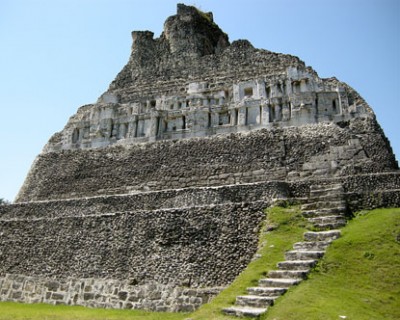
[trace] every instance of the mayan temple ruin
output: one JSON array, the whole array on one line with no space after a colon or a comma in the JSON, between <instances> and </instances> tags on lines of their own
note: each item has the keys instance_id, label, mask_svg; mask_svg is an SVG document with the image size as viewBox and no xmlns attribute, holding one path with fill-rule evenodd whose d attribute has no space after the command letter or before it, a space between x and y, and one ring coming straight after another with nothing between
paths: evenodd
<instances>
[{"instance_id":1,"label":"mayan temple ruin","mask_svg":"<svg viewBox=\"0 0 400 320\"><path fill-rule=\"evenodd\" d=\"M304 234L305 242L297 244L291 254L260 285L260 290L238 298L235 306L227 306L226 313L240 315L258 315L289 287L303 280L330 242L340 236L340 230L352 211L400 205L400 171L390 145L367 102L350 86L335 78L324 79L297 57L255 48L246 40L231 41L214 21L212 13L202 12L194 7L178 4L177 14L166 19L162 34L157 39L151 31L134 31L130 60L95 103L82 106L68 121L63 130L53 135L34 162L14 204L0 206L0 301L39 302L109 308L144 309L158 311L191 311L206 303L231 283L248 264L256 253L260 226L265 218L264 209L281 199L302 201L304 213L319 230Z\"/></svg>"}]
</instances>

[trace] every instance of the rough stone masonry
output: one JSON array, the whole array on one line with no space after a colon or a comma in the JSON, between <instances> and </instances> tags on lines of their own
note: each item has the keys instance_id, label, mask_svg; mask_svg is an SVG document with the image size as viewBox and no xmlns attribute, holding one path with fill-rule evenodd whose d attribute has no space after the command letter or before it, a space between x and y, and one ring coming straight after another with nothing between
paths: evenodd
<instances>
[{"instance_id":1,"label":"rough stone masonry","mask_svg":"<svg viewBox=\"0 0 400 320\"><path fill-rule=\"evenodd\" d=\"M205 13L191 6L178 4L177 14L166 19L163 33L156 39L151 31L136 31L132 33L133 42L130 60L96 103L83 106L71 117L62 131L53 135L34 163L13 205L0 206L0 300L9 301L58 303L113 308L138 308L161 311L190 311L205 303L233 281L249 262L257 250L258 234L264 215L263 210L276 199L307 198L312 186L335 182L342 185L349 210L400 205L400 172L391 148L370 107L351 87L335 78L324 79L297 57L254 48L248 40L231 41L214 21L212 13Z\"/></svg>"}]
</instances>

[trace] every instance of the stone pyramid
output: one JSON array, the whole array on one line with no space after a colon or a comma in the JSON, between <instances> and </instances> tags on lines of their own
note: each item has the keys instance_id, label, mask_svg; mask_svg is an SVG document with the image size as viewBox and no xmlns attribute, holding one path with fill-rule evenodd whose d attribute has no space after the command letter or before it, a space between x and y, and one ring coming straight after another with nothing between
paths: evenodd
<instances>
[{"instance_id":1,"label":"stone pyramid","mask_svg":"<svg viewBox=\"0 0 400 320\"><path fill-rule=\"evenodd\" d=\"M205 13L191 6L178 4L177 13L166 20L162 34L156 39L151 31L134 31L130 60L97 102L80 107L61 132L55 133L34 162L14 205L0 206L0 301L42 302L117 308L137 308L161 311L191 311L212 298L245 268L257 250L258 232L265 216L263 210L277 199L306 200L313 187L333 183L342 187L347 210L400 205L400 176L397 163L388 141L379 125L371 108L351 87L335 78L324 79L297 57L255 48L246 40L231 41L214 21L212 13Z\"/></svg>"}]
</instances>

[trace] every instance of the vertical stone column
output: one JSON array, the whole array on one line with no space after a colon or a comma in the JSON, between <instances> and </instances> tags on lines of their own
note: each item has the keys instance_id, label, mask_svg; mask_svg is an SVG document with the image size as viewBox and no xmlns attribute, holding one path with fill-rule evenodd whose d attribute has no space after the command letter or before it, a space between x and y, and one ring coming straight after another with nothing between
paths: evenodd
<instances>
[{"instance_id":1,"label":"vertical stone column","mask_svg":"<svg viewBox=\"0 0 400 320\"><path fill-rule=\"evenodd\" d=\"M267 125L269 122L269 109L268 105L266 101L264 101L261 106L261 124L263 125Z\"/></svg>"},{"instance_id":2,"label":"vertical stone column","mask_svg":"<svg viewBox=\"0 0 400 320\"><path fill-rule=\"evenodd\" d=\"M158 129L159 119L158 112L151 112L150 123L150 127L148 133L149 131L149 136L152 140L156 138Z\"/></svg>"},{"instance_id":3,"label":"vertical stone column","mask_svg":"<svg viewBox=\"0 0 400 320\"><path fill-rule=\"evenodd\" d=\"M266 97L266 91L265 82L262 80L257 80L257 90L258 92L257 99L265 99Z\"/></svg>"},{"instance_id":4,"label":"vertical stone column","mask_svg":"<svg viewBox=\"0 0 400 320\"><path fill-rule=\"evenodd\" d=\"M235 103L239 103L240 101L240 92L239 85L235 84L233 86L233 93L234 101Z\"/></svg>"},{"instance_id":5,"label":"vertical stone column","mask_svg":"<svg viewBox=\"0 0 400 320\"><path fill-rule=\"evenodd\" d=\"M127 138L132 138L134 137L133 124L133 118L132 116L128 123L127 133L126 137L127 135Z\"/></svg>"},{"instance_id":6,"label":"vertical stone column","mask_svg":"<svg viewBox=\"0 0 400 320\"><path fill-rule=\"evenodd\" d=\"M120 123L117 131L117 139L122 139L126 137L127 135L127 125L124 123Z\"/></svg>"},{"instance_id":7,"label":"vertical stone column","mask_svg":"<svg viewBox=\"0 0 400 320\"><path fill-rule=\"evenodd\" d=\"M349 105L348 102L348 98L346 93L344 89L343 89L338 86L336 90L338 93L338 114L342 114L344 109L345 110L348 109Z\"/></svg>"},{"instance_id":8,"label":"vertical stone column","mask_svg":"<svg viewBox=\"0 0 400 320\"><path fill-rule=\"evenodd\" d=\"M289 79L287 79L286 82L286 94L289 95L293 93L292 86L292 81Z\"/></svg>"},{"instance_id":9,"label":"vertical stone column","mask_svg":"<svg viewBox=\"0 0 400 320\"><path fill-rule=\"evenodd\" d=\"M246 117L247 111L245 106L241 106L238 110L239 110L238 115L238 126L242 126L246 125L246 119L247 121Z\"/></svg>"},{"instance_id":10,"label":"vertical stone column","mask_svg":"<svg viewBox=\"0 0 400 320\"><path fill-rule=\"evenodd\" d=\"M286 101L283 105L282 110L282 121L286 121L290 120L291 116L290 114L290 110L289 106L287 102Z\"/></svg>"},{"instance_id":11,"label":"vertical stone column","mask_svg":"<svg viewBox=\"0 0 400 320\"><path fill-rule=\"evenodd\" d=\"M277 87L276 83L274 83L270 85L270 98L275 98L277 95Z\"/></svg>"}]
</instances>

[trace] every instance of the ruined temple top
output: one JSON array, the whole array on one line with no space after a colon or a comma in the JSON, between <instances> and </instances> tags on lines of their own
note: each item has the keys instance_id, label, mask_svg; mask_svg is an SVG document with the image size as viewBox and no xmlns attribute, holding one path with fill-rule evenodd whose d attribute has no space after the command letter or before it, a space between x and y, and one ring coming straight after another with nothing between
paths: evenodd
<instances>
[{"instance_id":1,"label":"ruined temple top","mask_svg":"<svg viewBox=\"0 0 400 320\"><path fill-rule=\"evenodd\" d=\"M131 56L128 64L121 72L110 86L110 90L122 89L136 84L137 85L144 81L145 82L155 77L159 80L185 77L186 73L181 74L182 67L192 72L192 77L196 72L192 66L193 62L203 57L221 53L230 45L227 34L222 31L214 21L212 13L205 13L192 6L187 6L183 4L177 4L177 14L168 18L164 24L164 29L159 38L154 39L154 33L150 31L132 31L132 38L133 39Z\"/></svg>"},{"instance_id":2,"label":"ruined temple top","mask_svg":"<svg viewBox=\"0 0 400 320\"><path fill-rule=\"evenodd\" d=\"M116 144L125 145L150 142L158 140L199 137L268 128L295 126L324 122L342 124L354 117L374 117L372 110L362 98L349 86L335 78L322 79L312 68L295 56L254 48L248 40L235 40L231 44L227 36L214 21L213 14L203 12L192 6L177 4L177 14L166 19L164 29L158 39L151 31L132 31L133 42L129 61L96 103L83 106L71 117L63 130L53 136L42 152L56 152L67 149L101 148Z\"/></svg>"},{"instance_id":3,"label":"ruined temple top","mask_svg":"<svg viewBox=\"0 0 400 320\"><path fill-rule=\"evenodd\" d=\"M178 4L177 15L169 17L164 24L164 31L160 40L166 42L169 49L172 54L186 54L200 57L206 55L222 52L229 44L228 36L214 23L212 12L205 13L191 6L186 6L182 4Z\"/></svg>"}]
</instances>

